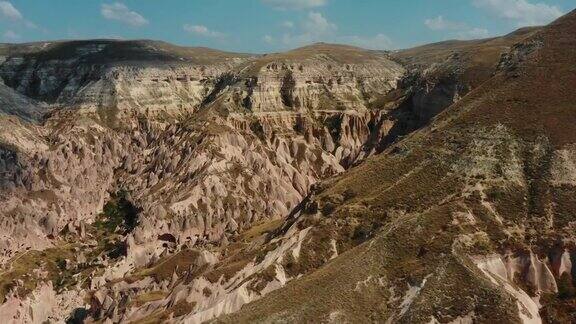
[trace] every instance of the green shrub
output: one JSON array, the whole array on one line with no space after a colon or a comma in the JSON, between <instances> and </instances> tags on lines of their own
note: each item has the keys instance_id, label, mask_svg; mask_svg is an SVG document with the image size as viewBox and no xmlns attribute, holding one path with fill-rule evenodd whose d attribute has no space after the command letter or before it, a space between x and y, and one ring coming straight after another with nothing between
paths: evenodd
<instances>
[{"instance_id":1,"label":"green shrub","mask_svg":"<svg viewBox=\"0 0 576 324\"><path fill-rule=\"evenodd\" d=\"M122 229L126 232L130 232L136 227L138 220L139 209L130 202L127 198L127 191L121 190L112 196L112 198L104 207L99 219L94 224L97 228L106 232L113 233L118 229Z\"/></svg>"}]
</instances>

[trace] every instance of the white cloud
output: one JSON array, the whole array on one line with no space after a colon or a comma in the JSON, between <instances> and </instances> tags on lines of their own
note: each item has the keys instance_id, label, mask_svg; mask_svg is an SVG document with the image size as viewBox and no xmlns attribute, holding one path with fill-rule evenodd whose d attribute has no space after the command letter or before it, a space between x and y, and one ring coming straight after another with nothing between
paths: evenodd
<instances>
[{"instance_id":1,"label":"white cloud","mask_svg":"<svg viewBox=\"0 0 576 324\"><path fill-rule=\"evenodd\" d=\"M458 33L457 36L458 39L478 39L487 38L491 36L489 31L487 29L483 28L470 28L472 29L465 30Z\"/></svg>"},{"instance_id":2,"label":"white cloud","mask_svg":"<svg viewBox=\"0 0 576 324\"><path fill-rule=\"evenodd\" d=\"M486 28L472 27L468 26L467 24L463 22L453 21L446 19L442 16L436 16L438 17L427 19L423 22L430 30L437 31L441 31L445 32L446 36L455 38L460 39L473 39L486 38L490 36L489 32Z\"/></svg>"},{"instance_id":3,"label":"white cloud","mask_svg":"<svg viewBox=\"0 0 576 324\"><path fill-rule=\"evenodd\" d=\"M284 21L281 25L282 27L292 29L290 28L294 28L294 23L291 21Z\"/></svg>"},{"instance_id":4,"label":"white cloud","mask_svg":"<svg viewBox=\"0 0 576 324\"><path fill-rule=\"evenodd\" d=\"M289 32L284 33L279 39L280 44L289 47L295 47L302 46L317 42L328 42L349 44L369 49L390 49L393 45L389 37L383 34L379 34L372 36L344 35L338 35L338 26L320 13L312 11L308 13L305 19L298 24L298 26L292 25L298 32L295 33ZM276 39L271 36L268 40L276 43ZM268 42L265 35L264 40Z\"/></svg>"},{"instance_id":5,"label":"white cloud","mask_svg":"<svg viewBox=\"0 0 576 324\"><path fill-rule=\"evenodd\" d=\"M262 3L269 5L277 9L287 10L291 10L308 9L315 8L323 6L327 3L327 0L262 0Z\"/></svg>"},{"instance_id":6,"label":"white cloud","mask_svg":"<svg viewBox=\"0 0 576 324\"><path fill-rule=\"evenodd\" d=\"M473 0L473 3L476 7L488 10L491 13L503 19L514 21L517 26L542 25L550 22L563 15L562 10L555 6L548 5L544 3L532 3L526 0Z\"/></svg>"},{"instance_id":7,"label":"white cloud","mask_svg":"<svg viewBox=\"0 0 576 324\"><path fill-rule=\"evenodd\" d=\"M335 32L337 30L337 26L326 19L321 13L315 12L310 12L308 15L308 19L304 21L303 26L306 31L313 34L322 35L329 33Z\"/></svg>"},{"instance_id":8,"label":"white cloud","mask_svg":"<svg viewBox=\"0 0 576 324\"><path fill-rule=\"evenodd\" d=\"M20 35L11 30L7 30L7 31L3 33L3 39L7 41L17 41L21 39Z\"/></svg>"},{"instance_id":9,"label":"white cloud","mask_svg":"<svg viewBox=\"0 0 576 324\"><path fill-rule=\"evenodd\" d=\"M8 20L11 28L20 29L24 26L29 29L38 29L38 26L31 21L27 20L22 14L11 2L7 1L0 1L0 20ZM9 30L4 33L4 38L8 40L18 40L22 37L19 36L15 37L16 34L11 30Z\"/></svg>"},{"instance_id":10,"label":"white cloud","mask_svg":"<svg viewBox=\"0 0 576 324\"><path fill-rule=\"evenodd\" d=\"M455 30L460 29L466 26L467 25L460 22L458 22L447 20L442 16L437 16L439 17L428 19L426 19L424 23L429 29L434 30Z\"/></svg>"},{"instance_id":11,"label":"white cloud","mask_svg":"<svg viewBox=\"0 0 576 324\"><path fill-rule=\"evenodd\" d=\"M148 24L148 20L138 13L129 9L125 4L117 2L112 4L102 4L101 9L101 13L104 18L121 22L134 27L141 27Z\"/></svg>"},{"instance_id":12,"label":"white cloud","mask_svg":"<svg viewBox=\"0 0 576 324\"><path fill-rule=\"evenodd\" d=\"M294 46L300 46L321 41L326 41L334 37L337 30L337 26L326 18L321 13L315 12L309 12L305 19L301 22L299 27L300 33L295 34L289 33L285 33L282 37L282 43L287 46L293 47Z\"/></svg>"},{"instance_id":13,"label":"white cloud","mask_svg":"<svg viewBox=\"0 0 576 324\"><path fill-rule=\"evenodd\" d=\"M7 18L13 20L17 20L24 19L22 15L10 2L6 1L0 1L0 16L3 18Z\"/></svg>"},{"instance_id":14,"label":"white cloud","mask_svg":"<svg viewBox=\"0 0 576 324\"><path fill-rule=\"evenodd\" d=\"M263 41L269 44L274 44L275 42L275 38L270 35L264 35L263 37Z\"/></svg>"},{"instance_id":15,"label":"white cloud","mask_svg":"<svg viewBox=\"0 0 576 324\"><path fill-rule=\"evenodd\" d=\"M193 34L204 37L219 38L226 36L223 33L216 31L211 30L207 27L203 25L193 25L185 24L183 27L184 31Z\"/></svg>"},{"instance_id":16,"label":"white cloud","mask_svg":"<svg viewBox=\"0 0 576 324\"><path fill-rule=\"evenodd\" d=\"M343 43L360 47L367 49L381 50L393 48L393 43L389 37L381 33L374 36L369 37L355 36L342 36L337 38L336 41L339 43Z\"/></svg>"}]
</instances>

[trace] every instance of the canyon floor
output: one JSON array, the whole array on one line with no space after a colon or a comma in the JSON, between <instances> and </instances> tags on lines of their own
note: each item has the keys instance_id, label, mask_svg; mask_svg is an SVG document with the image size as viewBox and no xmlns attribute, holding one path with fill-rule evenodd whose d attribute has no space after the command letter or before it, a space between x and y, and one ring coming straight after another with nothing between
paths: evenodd
<instances>
[{"instance_id":1,"label":"canyon floor","mask_svg":"<svg viewBox=\"0 0 576 324\"><path fill-rule=\"evenodd\" d=\"M576 323L576 163L576 11L546 26L521 29L501 37L467 41L450 41L392 52L366 50L350 46L320 43L282 53L259 55L231 53L204 48L185 48L158 41L89 40L0 45L0 323L205 323L367 323Z\"/></svg>"}]
</instances>

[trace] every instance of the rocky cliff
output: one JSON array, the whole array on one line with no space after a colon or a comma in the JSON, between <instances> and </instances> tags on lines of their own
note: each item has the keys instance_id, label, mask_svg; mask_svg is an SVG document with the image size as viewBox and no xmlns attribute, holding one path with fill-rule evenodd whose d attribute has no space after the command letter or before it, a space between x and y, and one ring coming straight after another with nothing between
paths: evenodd
<instances>
[{"instance_id":1,"label":"rocky cliff","mask_svg":"<svg viewBox=\"0 0 576 324\"><path fill-rule=\"evenodd\" d=\"M2 50L3 57L0 69L0 76L8 86L31 98L47 102L59 107L81 110L85 112L98 112L102 120L113 123L119 115L133 116L144 113L150 116L179 114L194 109L214 87L219 77L240 63L248 59L247 55L227 53L203 48L183 48L160 42L146 41L110 41L102 40L46 43L12 46Z\"/></svg>"}]
</instances>

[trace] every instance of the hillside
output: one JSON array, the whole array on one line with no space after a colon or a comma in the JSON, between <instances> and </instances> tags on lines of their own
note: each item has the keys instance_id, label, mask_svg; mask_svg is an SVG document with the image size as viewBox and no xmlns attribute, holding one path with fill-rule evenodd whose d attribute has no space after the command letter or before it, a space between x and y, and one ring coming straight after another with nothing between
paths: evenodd
<instances>
[{"instance_id":1,"label":"hillside","mask_svg":"<svg viewBox=\"0 0 576 324\"><path fill-rule=\"evenodd\" d=\"M96 64L129 63L127 62L157 64L178 62L182 63L207 64L251 56L247 54L231 53L200 47L183 47L160 41L144 40L91 40L63 41L0 45L0 55L9 57L18 56L37 61L78 59L87 64L91 63Z\"/></svg>"},{"instance_id":2,"label":"hillside","mask_svg":"<svg viewBox=\"0 0 576 324\"><path fill-rule=\"evenodd\" d=\"M404 323L467 320L478 322L574 322L575 295L567 292L574 269L571 265L575 255L574 208L575 183L572 178L574 158L576 95L568 89L576 84L574 69L576 62L576 12L572 12L516 45L504 64L505 69L441 114L432 124L363 164L324 184L309 205L318 206L319 214L307 213L296 221L300 228L312 226L312 231L331 233L325 240L336 240L336 245L346 251L314 272L245 307L237 314L222 319L223 322L255 322L274 321L287 316L290 321L391 321ZM535 298L543 306L539 311ZM354 224L349 230L344 224Z\"/></svg>"}]
</instances>

